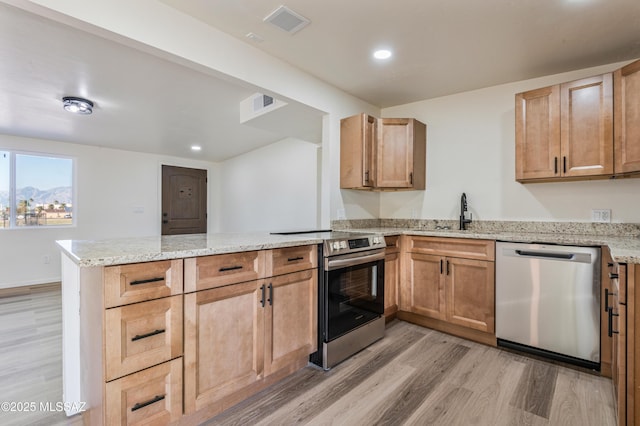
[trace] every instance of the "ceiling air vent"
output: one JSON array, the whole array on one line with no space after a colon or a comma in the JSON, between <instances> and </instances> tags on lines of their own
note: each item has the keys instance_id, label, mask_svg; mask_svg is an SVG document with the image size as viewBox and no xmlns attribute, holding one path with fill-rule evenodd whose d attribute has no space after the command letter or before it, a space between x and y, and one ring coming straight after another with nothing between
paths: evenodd
<instances>
[{"instance_id":1,"label":"ceiling air vent","mask_svg":"<svg viewBox=\"0 0 640 426\"><path fill-rule=\"evenodd\" d=\"M274 103L274 101L273 97L266 95L262 94L258 94L253 100L253 111L256 112L261 110L265 108Z\"/></svg>"},{"instance_id":2,"label":"ceiling air vent","mask_svg":"<svg viewBox=\"0 0 640 426\"><path fill-rule=\"evenodd\" d=\"M310 20L295 12L285 6L281 5L264 19L263 22L268 22L285 31L291 34L293 34L300 30L309 24Z\"/></svg>"}]
</instances>

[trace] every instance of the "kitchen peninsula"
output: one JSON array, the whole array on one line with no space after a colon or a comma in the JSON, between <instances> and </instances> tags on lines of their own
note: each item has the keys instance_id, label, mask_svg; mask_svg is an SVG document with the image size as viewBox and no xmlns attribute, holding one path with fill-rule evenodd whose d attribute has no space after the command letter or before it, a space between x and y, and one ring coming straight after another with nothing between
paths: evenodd
<instances>
[{"instance_id":1,"label":"kitchen peninsula","mask_svg":"<svg viewBox=\"0 0 640 426\"><path fill-rule=\"evenodd\" d=\"M317 292L317 246L322 240L303 235L272 235L264 234L204 234L93 241L57 241L63 253L64 355L64 401L86 401L92 424L125 423L142 417L189 424L200 423L308 364L308 355L316 350ZM429 326L425 315L412 313L406 299L409 289L409 240L422 242L412 251L431 250L427 244L459 242L482 248L483 253L467 251L466 256L492 265L494 241L536 242L597 246L610 249L615 264L628 264L631 277L640 261L640 227L633 224L613 224L603 228L589 224L498 222L475 221L467 232L439 227L456 226L445 221L399 221L372 220L359 223L334 223L332 228L381 234L398 241L394 246L388 245L388 253L396 251L396 268L385 268L399 276L384 281L399 286L386 294L396 298L398 318ZM470 321L456 325L454 331L467 329L469 338L495 345L491 313L486 322ZM478 296L493 302L493 280L488 280L489 292ZM269 285L274 287L274 304L270 305ZM603 375L611 374L609 364L603 364ZM603 266L603 288L607 271Z\"/></svg>"},{"instance_id":2,"label":"kitchen peninsula","mask_svg":"<svg viewBox=\"0 0 640 426\"><path fill-rule=\"evenodd\" d=\"M63 334L63 377L65 402L83 402L91 424L130 424L144 419L159 423L197 424L305 366L311 353L316 351L317 291L317 245L322 240L301 236L278 236L266 234L196 234L186 235L92 241L57 241L62 250Z\"/></svg>"}]
</instances>

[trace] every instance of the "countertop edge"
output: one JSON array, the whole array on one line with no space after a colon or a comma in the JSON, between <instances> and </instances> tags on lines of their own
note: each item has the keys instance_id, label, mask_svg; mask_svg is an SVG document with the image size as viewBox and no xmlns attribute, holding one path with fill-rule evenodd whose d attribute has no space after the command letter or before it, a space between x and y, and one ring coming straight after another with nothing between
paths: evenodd
<instances>
[{"instance_id":1,"label":"countertop edge","mask_svg":"<svg viewBox=\"0 0 640 426\"><path fill-rule=\"evenodd\" d=\"M640 264L640 237L627 237L600 235L562 234L563 233L553 234L531 233L481 233L470 231L448 230L430 230L383 228L360 228L356 229L349 229L350 232L377 233L386 236L406 235L436 237L482 239L511 242L559 244L589 246L609 246L613 260L619 263L635 263Z\"/></svg>"}]
</instances>

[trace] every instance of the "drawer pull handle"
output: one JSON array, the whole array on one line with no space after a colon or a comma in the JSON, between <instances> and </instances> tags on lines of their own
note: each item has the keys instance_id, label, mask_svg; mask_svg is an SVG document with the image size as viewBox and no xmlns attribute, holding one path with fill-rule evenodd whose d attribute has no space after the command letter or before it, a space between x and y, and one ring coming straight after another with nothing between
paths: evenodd
<instances>
[{"instance_id":1,"label":"drawer pull handle","mask_svg":"<svg viewBox=\"0 0 640 426\"><path fill-rule=\"evenodd\" d=\"M262 307L265 307L265 285L262 285L260 288L261 292L261 296L260 303Z\"/></svg>"},{"instance_id":2,"label":"drawer pull handle","mask_svg":"<svg viewBox=\"0 0 640 426\"><path fill-rule=\"evenodd\" d=\"M140 409L165 399L165 395L160 395L156 396L152 399L148 401L141 403L136 403L131 409L132 413L133 412Z\"/></svg>"},{"instance_id":3,"label":"drawer pull handle","mask_svg":"<svg viewBox=\"0 0 640 426\"><path fill-rule=\"evenodd\" d=\"M614 331L613 328L613 316L619 316L619 314L614 314L613 312L613 308L609 306L608 315L608 336L611 337L615 334L619 334L619 331Z\"/></svg>"},{"instance_id":4,"label":"drawer pull handle","mask_svg":"<svg viewBox=\"0 0 640 426\"><path fill-rule=\"evenodd\" d=\"M271 283L268 286L269 292L269 296L267 300L271 306L272 304L273 306L273 287Z\"/></svg>"},{"instance_id":5,"label":"drawer pull handle","mask_svg":"<svg viewBox=\"0 0 640 426\"><path fill-rule=\"evenodd\" d=\"M287 261L290 262L302 260L305 259L301 256L297 256L299 257L289 258L288 257Z\"/></svg>"},{"instance_id":6,"label":"drawer pull handle","mask_svg":"<svg viewBox=\"0 0 640 426\"><path fill-rule=\"evenodd\" d=\"M229 271L238 270L243 268L243 266L237 265L238 266L225 267L219 268L219 272L224 272Z\"/></svg>"},{"instance_id":7,"label":"drawer pull handle","mask_svg":"<svg viewBox=\"0 0 640 426\"><path fill-rule=\"evenodd\" d=\"M131 280L130 285L137 285L150 283L155 282L163 281L166 279L163 277L155 277L157 278L153 278L141 280L132 281Z\"/></svg>"},{"instance_id":8,"label":"drawer pull handle","mask_svg":"<svg viewBox=\"0 0 640 426\"><path fill-rule=\"evenodd\" d=\"M149 333L134 336L131 340L132 342L135 341L154 336L160 334L165 333L165 330L163 329L156 329L156 330Z\"/></svg>"},{"instance_id":9,"label":"drawer pull handle","mask_svg":"<svg viewBox=\"0 0 640 426\"><path fill-rule=\"evenodd\" d=\"M617 273L609 273L608 275L610 279L617 279L619 278L619 274Z\"/></svg>"}]
</instances>

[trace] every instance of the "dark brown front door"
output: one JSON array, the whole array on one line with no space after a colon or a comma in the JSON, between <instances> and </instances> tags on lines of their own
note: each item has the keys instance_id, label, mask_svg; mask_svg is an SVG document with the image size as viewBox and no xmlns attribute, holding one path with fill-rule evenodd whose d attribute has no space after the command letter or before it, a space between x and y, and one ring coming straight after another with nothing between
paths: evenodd
<instances>
[{"instance_id":1,"label":"dark brown front door","mask_svg":"<svg viewBox=\"0 0 640 426\"><path fill-rule=\"evenodd\" d=\"M162 235L202 233L207 233L207 171L204 170L162 165Z\"/></svg>"}]
</instances>

